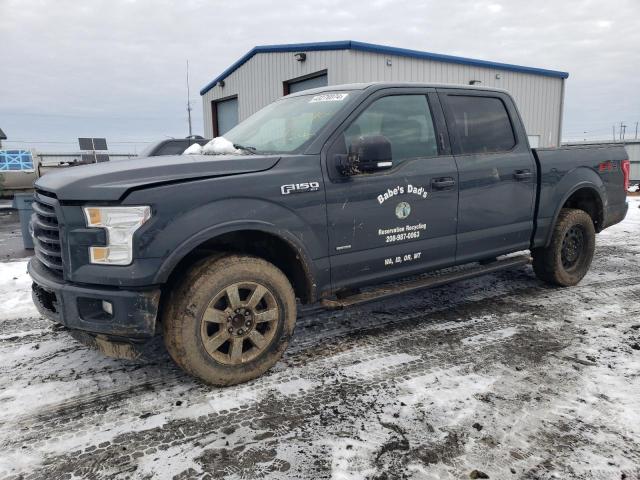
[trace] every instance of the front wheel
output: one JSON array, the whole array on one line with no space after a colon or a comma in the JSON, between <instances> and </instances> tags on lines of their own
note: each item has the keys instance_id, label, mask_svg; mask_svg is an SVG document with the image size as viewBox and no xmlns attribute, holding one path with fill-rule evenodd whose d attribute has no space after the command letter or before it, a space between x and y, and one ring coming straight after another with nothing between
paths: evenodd
<instances>
[{"instance_id":1,"label":"front wheel","mask_svg":"<svg viewBox=\"0 0 640 480\"><path fill-rule=\"evenodd\" d=\"M549 246L532 250L534 272L538 278L548 283L563 286L573 286L580 282L587 272L591 264L595 248L595 230L591 217L584 211L577 209L562 209L555 226Z\"/></svg>"},{"instance_id":2,"label":"front wheel","mask_svg":"<svg viewBox=\"0 0 640 480\"><path fill-rule=\"evenodd\" d=\"M186 371L206 382L215 385L231 385L248 381L262 375L280 359L293 333L296 319L296 306L294 292L287 278L278 268L262 259L248 256L230 255L202 260L192 268L172 295L163 317L164 342L173 360Z\"/></svg>"}]
</instances>

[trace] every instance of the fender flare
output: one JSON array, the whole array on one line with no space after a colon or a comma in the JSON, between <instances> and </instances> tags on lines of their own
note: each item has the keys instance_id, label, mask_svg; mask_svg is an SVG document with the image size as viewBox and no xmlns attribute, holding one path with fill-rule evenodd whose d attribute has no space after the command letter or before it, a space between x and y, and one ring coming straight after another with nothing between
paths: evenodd
<instances>
[{"instance_id":1,"label":"fender flare","mask_svg":"<svg viewBox=\"0 0 640 480\"><path fill-rule=\"evenodd\" d=\"M229 233L248 230L257 231L269 234L284 241L296 251L300 258L301 263L311 290L310 294L315 297L316 283L316 277L313 270L313 263L306 248L295 235L286 230L280 229L268 222L257 220L237 220L214 225L200 230L197 234L193 235L177 246L163 262L154 277L154 282L158 284L165 283L177 265L190 253L200 245L219 236Z\"/></svg>"},{"instance_id":2,"label":"fender flare","mask_svg":"<svg viewBox=\"0 0 640 480\"><path fill-rule=\"evenodd\" d=\"M582 181L577 184L564 195L556 208L554 214L544 246L549 246L553 232L553 228L555 227L558 217L563 207L570 197L579 190L586 188L593 191L598 199L602 208L602 213L603 217L602 224L605 223L606 208L606 203L601 191L602 184L600 187L591 181ZM600 231L597 228L596 231Z\"/></svg>"}]
</instances>

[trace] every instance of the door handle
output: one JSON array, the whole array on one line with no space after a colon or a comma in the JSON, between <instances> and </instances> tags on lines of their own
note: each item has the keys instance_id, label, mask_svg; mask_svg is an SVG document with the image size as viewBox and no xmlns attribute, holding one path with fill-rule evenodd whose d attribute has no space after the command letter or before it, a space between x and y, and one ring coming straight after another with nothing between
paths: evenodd
<instances>
[{"instance_id":1,"label":"door handle","mask_svg":"<svg viewBox=\"0 0 640 480\"><path fill-rule=\"evenodd\" d=\"M519 181L528 179L532 177L532 174L530 170L515 170L513 174L515 179Z\"/></svg>"},{"instance_id":2,"label":"door handle","mask_svg":"<svg viewBox=\"0 0 640 480\"><path fill-rule=\"evenodd\" d=\"M450 177L443 177L445 178L440 178L432 180L431 184L434 189L438 189L439 190L453 187L456 183L454 179Z\"/></svg>"}]
</instances>

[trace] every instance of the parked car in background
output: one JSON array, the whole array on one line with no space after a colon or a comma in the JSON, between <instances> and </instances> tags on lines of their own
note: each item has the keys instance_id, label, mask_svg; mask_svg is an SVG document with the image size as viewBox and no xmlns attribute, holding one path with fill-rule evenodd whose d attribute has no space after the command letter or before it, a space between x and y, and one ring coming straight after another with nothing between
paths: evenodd
<instances>
[{"instance_id":1,"label":"parked car in background","mask_svg":"<svg viewBox=\"0 0 640 480\"><path fill-rule=\"evenodd\" d=\"M180 155L190 146L195 143L202 145L204 145L210 140L199 136L193 136L182 139L167 139L156 142L146 147L138 156L143 157L163 156L170 155Z\"/></svg>"}]
</instances>

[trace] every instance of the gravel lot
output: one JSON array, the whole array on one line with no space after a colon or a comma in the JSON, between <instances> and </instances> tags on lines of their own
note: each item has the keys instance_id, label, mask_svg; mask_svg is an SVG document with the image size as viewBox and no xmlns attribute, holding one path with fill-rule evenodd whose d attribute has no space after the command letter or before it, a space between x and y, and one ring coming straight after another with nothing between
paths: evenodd
<instances>
[{"instance_id":1,"label":"gravel lot","mask_svg":"<svg viewBox=\"0 0 640 480\"><path fill-rule=\"evenodd\" d=\"M446 479L474 478L515 479L639 479L640 467L640 199L633 198L627 220L598 236L596 255L591 271L578 287L552 290L536 280L529 266L342 312L326 313L300 319L291 348L271 372L248 384L222 389L203 386L176 369L159 342L150 359L140 363L109 359L77 343L62 329L39 317L31 303L24 259L0 262L0 478L227 478Z\"/></svg>"}]
</instances>

